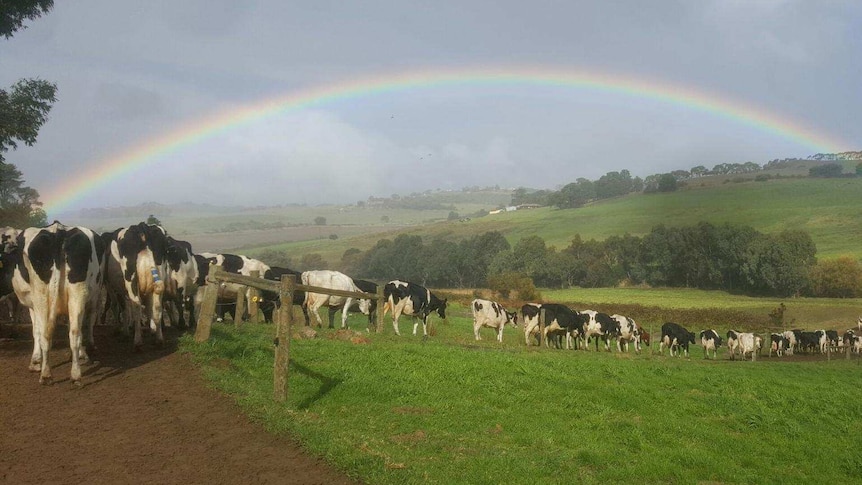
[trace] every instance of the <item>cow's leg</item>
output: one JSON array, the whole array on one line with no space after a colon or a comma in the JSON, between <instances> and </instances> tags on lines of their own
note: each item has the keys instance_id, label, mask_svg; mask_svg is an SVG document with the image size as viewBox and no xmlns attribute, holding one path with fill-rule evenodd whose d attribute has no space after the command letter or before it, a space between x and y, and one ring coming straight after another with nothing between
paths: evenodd
<instances>
[{"instance_id":1,"label":"cow's leg","mask_svg":"<svg viewBox=\"0 0 862 485\"><path fill-rule=\"evenodd\" d=\"M184 288L178 286L176 298L175 297L173 304L177 307L178 317L178 321L177 325L179 329L186 329L187 325L186 324L184 313Z\"/></svg>"},{"instance_id":2,"label":"cow's leg","mask_svg":"<svg viewBox=\"0 0 862 485\"><path fill-rule=\"evenodd\" d=\"M47 310L43 313L48 313L48 315L41 315L42 330L40 334L39 342L41 354L41 363L40 384L47 385L52 383L52 377L49 359L49 353L51 349L53 337L53 333L56 317L53 310Z\"/></svg>"},{"instance_id":3,"label":"cow's leg","mask_svg":"<svg viewBox=\"0 0 862 485\"><path fill-rule=\"evenodd\" d=\"M474 320L474 326L473 324L474 332L474 336L476 341L482 340L481 339L479 332L481 326L478 321Z\"/></svg>"},{"instance_id":4,"label":"cow's leg","mask_svg":"<svg viewBox=\"0 0 862 485\"><path fill-rule=\"evenodd\" d=\"M42 354L40 344L41 340L42 326L43 324L41 320L37 318L36 313L33 309L29 309L31 320L32 332L34 344L33 351L30 362L29 370L34 371L41 371Z\"/></svg>"},{"instance_id":5,"label":"cow's leg","mask_svg":"<svg viewBox=\"0 0 862 485\"><path fill-rule=\"evenodd\" d=\"M497 330L497 338L498 342L502 343L503 337L503 330L505 326L505 324L502 324L501 326L500 324Z\"/></svg>"},{"instance_id":6,"label":"cow's leg","mask_svg":"<svg viewBox=\"0 0 862 485\"><path fill-rule=\"evenodd\" d=\"M82 330L84 317L86 312L81 309L79 305L71 305L69 309L69 340L72 362L70 376L73 384L80 385L81 376L80 359L82 351Z\"/></svg>"},{"instance_id":7,"label":"cow's leg","mask_svg":"<svg viewBox=\"0 0 862 485\"><path fill-rule=\"evenodd\" d=\"M338 307L327 306L328 312L328 324L329 322L328 328L333 329L334 329L334 316L338 311Z\"/></svg>"},{"instance_id":8,"label":"cow's leg","mask_svg":"<svg viewBox=\"0 0 862 485\"><path fill-rule=\"evenodd\" d=\"M347 328L348 311L353 302L354 298L347 298L343 304L342 313L342 329Z\"/></svg>"},{"instance_id":9,"label":"cow's leg","mask_svg":"<svg viewBox=\"0 0 862 485\"><path fill-rule=\"evenodd\" d=\"M419 320L414 314L413 319L414 323L413 330L413 335L416 335L419 323Z\"/></svg>"},{"instance_id":10,"label":"cow's leg","mask_svg":"<svg viewBox=\"0 0 862 485\"><path fill-rule=\"evenodd\" d=\"M141 322L143 311L142 306L138 303L132 302L129 306L129 316L131 324L133 327L133 348L135 352L141 352L143 345L141 331Z\"/></svg>"}]
</instances>

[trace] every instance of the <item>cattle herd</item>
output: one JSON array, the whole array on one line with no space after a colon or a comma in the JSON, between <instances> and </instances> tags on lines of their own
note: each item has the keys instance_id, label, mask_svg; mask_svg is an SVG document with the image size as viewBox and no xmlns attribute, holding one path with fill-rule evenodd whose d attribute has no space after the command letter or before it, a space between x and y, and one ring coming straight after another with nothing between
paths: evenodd
<instances>
[{"instance_id":1,"label":"cattle herd","mask_svg":"<svg viewBox=\"0 0 862 485\"><path fill-rule=\"evenodd\" d=\"M87 228L66 226L56 221L47 227L23 229L0 228L0 296L13 304L22 304L29 310L34 343L29 369L40 372L40 383L51 383L52 375L48 357L58 316L68 316L72 383L80 384L82 363L87 363L94 348L93 325L104 322L111 311L122 333L133 334L133 350L139 351L143 345L142 328L148 328L158 344L164 343L163 328L165 318L181 329L187 327L185 312L189 312L189 321L194 326L196 309L200 305L210 266L219 265L227 272L279 281L283 275L294 275L303 285L353 292L377 293L377 283L352 278L338 271L320 270L302 272L268 265L256 259L234 254L194 253L189 243L171 238L161 226L142 223L100 234ZM548 346L589 349L590 340L610 351L613 342L620 352L650 344L650 335L630 317L587 310L575 311L564 305L551 303L527 303L520 310L526 345L542 336ZM400 335L398 320L402 314L414 317L413 335L422 322L424 336L428 337L427 318L434 311L445 321L447 302L418 284L394 279L383 286L384 314L391 310L394 333ZM810 332L796 330L770 336L770 353L825 352L849 347L855 352L862 352L862 316L857 323L859 337L850 329L840 339L837 332L821 330ZM348 312L357 310L369 316L369 325L376 311L376 299L358 299L298 291L290 304L300 305L309 326L309 309L319 327L323 325L318 310L325 305L329 311L329 328L333 328L334 314L342 310L342 327L346 327ZM498 303L478 298L471 303L476 341L480 339L480 327L495 328L497 341L502 342L503 327L518 324L518 312L508 312ZM695 341L695 335L674 322L662 324L659 352L668 347L672 356L687 351ZM764 341L759 335L729 331L725 342L732 359L760 352ZM223 283L217 288L220 304L218 318L222 319L243 286ZM281 304L276 293L262 291L259 305L266 321L272 322L273 310ZM723 339L712 329L699 333L705 357L711 349L714 359ZM544 316L544 327L538 322Z\"/></svg>"},{"instance_id":2,"label":"cattle herd","mask_svg":"<svg viewBox=\"0 0 862 485\"><path fill-rule=\"evenodd\" d=\"M644 345L650 346L650 334L631 318L617 314L611 315L591 310L575 311L564 305L553 303L527 303L520 308L520 315L523 321L525 344L530 346L531 338L539 342L542 336L546 345L560 348L589 350L590 339L594 341L597 351L601 340L605 350L610 352L613 342L619 352L628 351L630 343L638 353ZM780 333L770 333L769 355L775 354L780 357L786 354L791 355L795 352L843 352L849 350L857 354L862 352L862 316L857 320L857 328L848 330L841 336L834 330L805 331L797 329ZM474 299L471 304L474 323L474 335L476 340L481 340L479 331L483 326L495 329L497 341L502 342L503 328L507 325L518 326L518 312L509 312L499 303L482 299ZM754 333L729 330L726 335L726 348L731 360L749 357L753 360L762 350L764 339ZM662 325L659 343L659 354L667 347L672 355L689 354L689 345L696 342L696 335L677 323L667 322ZM713 329L700 331L700 342L706 359L711 351L714 358L724 339ZM544 317L544 333L540 335L540 314Z\"/></svg>"}]
</instances>

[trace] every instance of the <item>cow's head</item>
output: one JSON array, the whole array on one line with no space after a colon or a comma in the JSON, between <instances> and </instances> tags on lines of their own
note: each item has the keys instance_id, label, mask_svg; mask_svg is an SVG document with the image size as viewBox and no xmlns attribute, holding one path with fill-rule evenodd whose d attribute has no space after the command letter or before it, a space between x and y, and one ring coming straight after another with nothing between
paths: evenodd
<instances>
[{"instance_id":1,"label":"cow's head","mask_svg":"<svg viewBox=\"0 0 862 485\"><path fill-rule=\"evenodd\" d=\"M517 320L518 315L517 312L511 312L505 311L505 312L507 316L507 321L513 326L517 326L518 323Z\"/></svg>"},{"instance_id":2,"label":"cow's head","mask_svg":"<svg viewBox=\"0 0 862 485\"><path fill-rule=\"evenodd\" d=\"M688 333L687 338L688 336L688 342L692 344L695 344L695 334L691 332L686 332Z\"/></svg>"},{"instance_id":3,"label":"cow's head","mask_svg":"<svg viewBox=\"0 0 862 485\"><path fill-rule=\"evenodd\" d=\"M445 320L446 318L445 312L447 304L447 299L443 299L438 306L437 305L436 311L440 318Z\"/></svg>"}]
</instances>

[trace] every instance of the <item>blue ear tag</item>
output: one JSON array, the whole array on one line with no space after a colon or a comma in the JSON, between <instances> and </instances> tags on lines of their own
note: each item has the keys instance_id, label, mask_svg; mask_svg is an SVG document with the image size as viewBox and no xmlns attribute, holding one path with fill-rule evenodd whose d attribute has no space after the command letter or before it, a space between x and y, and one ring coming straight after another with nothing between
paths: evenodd
<instances>
[{"instance_id":1,"label":"blue ear tag","mask_svg":"<svg viewBox=\"0 0 862 485\"><path fill-rule=\"evenodd\" d=\"M160 280L159 273L157 268L152 268L151 271L153 278L154 282L159 282Z\"/></svg>"}]
</instances>

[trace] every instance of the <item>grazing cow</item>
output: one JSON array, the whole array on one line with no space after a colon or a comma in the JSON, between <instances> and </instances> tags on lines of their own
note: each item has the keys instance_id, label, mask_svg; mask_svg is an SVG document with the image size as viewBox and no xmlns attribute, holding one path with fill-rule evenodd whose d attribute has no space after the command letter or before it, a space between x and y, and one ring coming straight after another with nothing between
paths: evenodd
<instances>
[{"instance_id":1,"label":"grazing cow","mask_svg":"<svg viewBox=\"0 0 862 485\"><path fill-rule=\"evenodd\" d=\"M596 351L598 351L598 346L599 336L604 341L606 350L610 351L610 340L617 337L618 326L618 322L605 313L588 310L578 312L582 315L588 316L588 320L584 324L583 338L586 345L586 349L589 350L588 345L590 337L595 337L595 343Z\"/></svg>"},{"instance_id":2,"label":"grazing cow","mask_svg":"<svg viewBox=\"0 0 862 485\"><path fill-rule=\"evenodd\" d=\"M643 329L643 327L638 324L638 331L640 335L640 340L642 344L647 346L648 347L649 347L651 342L651 338L650 334Z\"/></svg>"},{"instance_id":3,"label":"grazing cow","mask_svg":"<svg viewBox=\"0 0 862 485\"><path fill-rule=\"evenodd\" d=\"M618 335L617 342L617 347L619 352L623 352L621 343L625 342L625 351L628 352L629 345L630 341L634 343L635 351L639 353L641 350L641 336L639 326L633 319L621 315L615 314L610 317L617 322L616 334Z\"/></svg>"},{"instance_id":4,"label":"grazing cow","mask_svg":"<svg viewBox=\"0 0 862 485\"><path fill-rule=\"evenodd\" d=\"M391 308L393 317L393 325L396 335L400 335L398 325L398 319L401 314L414 316L414 323L413 334L416 336L419 319L423 325L423 335L427 337L427 319L429 314L436 311L441 319L446 319L445 314L447 299L440 299L426 288L416 284L399 280L392 280L384 286L384 296L387 301L387 305Z\"/></svg>"},{"instance_id":5,"label":"grazing cow","mask_svg":"<svg viewBox=\"0 0 862 485\"><path fill-rule=\"evenodd\" d=\"M57 315L67 315L69 322L69 340L72 362L70 376L73 383L80 385L81 373L80 363L90 361L82 342L86 338L92 345L92 326L97 316L105 249L102 239L89 229L78 227L67 227L56 221L49 226L42 228L29 228L20 233L17 238L16 249L2 255L5 261L0 269L3 273L12 272L12 286L18 298L30 311L34 341L34 348L30 363L30 370L40 371L40 384L50 384L52 379L49 357Z\"/></svg>"},{"instance_id":6,"label":"grazing cow","mask_svg":"<svg viewBox=\"0 0 862 485\"><path fill-rule=\"evenodd\" d=\"M259 260L241 255L203 252L199 255L209 260L216 265L220 265L225 272L247 276L251 276L252 272L257 271L260 278L265 278L265 274L271 267ZM233 306L237 296L237 292L243 290L243 285L231 283L222 283L219 288L218 297L219 301L217 321L223 321L224 316L226 309ZM248 319L247 308L245 313L240 316L235 314L235 318ZM246 291L246 300L248 300L251 290L249 287Z\"/></svg>"},{"instance_id":7,"label":"grazing cow","mask_svg":"<svg viewBox=\"0 0 862 485\"><path fill-rule=\"evenodd\" d=\"M752 333L738 333L738 345L740 350L741 358L745 359L746 354L750 353L753 361L755 357L754 353L759 351L762 346L762 338Z\"/></svg>"},{"instance_id":8,"label":"grazing cow","mask_svg":"<svg viewBox=\"0 0 862 485\"><path fill-rule=\"evenodd\" d=\"M359 279L353 279L354 282L360 291L371 294L377 294L378 288L378 284L371 281ZM368 315L368 324L369 328L373 326L376 316L378 300L376 299L369 300ZM348 309L351 311L361 311L361 309L357 302L356 302Z\"/></svg>"},{"instance_id":9,"label":"grazing cow","mask_svg":"<svg viewBox=\"0 0 862 485\"><path fill-rule=\"evenodd\" d=\"M262 290L260 296L260 302L259 307L264 316L264 320L267 324L273 322L273 313L276 308L280 308L282 303L279 299L278 293L266 290ZM301 272L286 268L273 266L264 273L264 279L275 281L281 281L283 275L293 275L296 282L301 283ZM307 308L304 306L305 298L305 291L294 290L292 305L300 305L305 319L305 325L309 326L310 322ZM328 321L333 322L333 314L335 310L332 310Z\"/></svg>"},{"instance_id":10,"label":"grazing cow","mask_svg":"<svg viewBox=\"0 0 862 485\"><path fill-rule=\"evenodd\" d=\"M715 330L711 329L700 331L700 339L704 352L704 359L708 358L708 353L711 349L713 352L713 359L717 359L717 349L721 346L722 340Z\"/></svg>"},{"instance_id":11,"label":"grazing cow","mask_svg":"<svg viewBox=\"0 0 862 485\"><path fill-rule=\"evenodd\" d=\"M583 335L585 322L588 317L578 312L576 312L564 305L552 303L547 303L540 306L540 311L544 309L545 315L545 340L546 346L550 346L552 340L558 348L562 347L562 339L565 335L565 349L576 349L578 338Z\"/></svg>"},{"instance_id":12,"label":"grazing cow","mask_svg":"<svg viewBox=\"0 0 862 485\"><path fill-rule=\"evenodd\" d=\"M735 355L738 348L739 350L739 336L741 332L733 330L729 330L726 335L728 351L730 355L731 360L735 360Z\"/></svg>"},{"instance_id":13,"label":"grazing cow","mask_svg":"<svg viewBox=\"0 0 862 485\"><path fill-rule=\"evenodd\" d=\"M164 229L156 225L148 225L143 222L118 231L116 242L111 247L112 257L120 262L127 298L126 302L130 304L129 312L132 316L129 320L134 328L134 348L137 352L142 346L141 328L140 321L148 320L150 329L155 335L159 345L165 343L161 323L163 310L162 306L167 268L167 237Z\"/></svg>"},{"instance_id":14,"label":"grazing cow","mask_svg":"<svg viewBox=\"0 0 862 485\"><path fill-rule=\"evenodd\" d=\"M521 308L521 313L524 324L524 329L525 343L528 347L530 344L530 336L533 335L537 340L537 345L539 338L539 316L541 305L536 303L526 303Z\"/></svg>"},{"instance_id":15,"label":"grazing cow","mask_svg":"<svg viewBox=\"0 0 862 485\"><path fill-rule=\"evenodd\" d=\"M471 302L471 306L474 323L474 334L476 341L481 340L479 332L480 328L485 327L493 328L496 332L498 342L502 343L503 329L507 323L514 327L517 326L517 312L507 312L503 306L496 302L482 299L475 299Z\"/></svg>"},{"instance_id":16,"label":"grazing cow","mask_svg":"<svg viewBox=\"0 0 862 485\"><path fill-rule=\"evenodd\" d=\"M361 292L353 280L348 276L340 272L327 270L305 271L301 276L303 285L320 287L330 289L354 292ZM342 309L342 328L347 328L348 310L355 298L307 292L304 305L314 316L319 328L323 325L317 309L323 306ZM362 313L367 315L370 311L370 301L362 298L359 302ZM334 312L330 310L329 328L334 328L333 320Z\"/></svg>"},{"instance_id":17,"label":"grazing cow","mask_svg":"<svg viewBox=\"0 0 862 485\"><path fill-rule=\"evenodd\" d=\"M858 354L862 351L862 336L855 336L853 340L853 344L852 351Z\"/></svg>"},{"instance_id":18,"label":"grazing cow","mask_svg":"<svg viewBox=\"0 0 862 485\"><path fill-rule=\"evenodd\" d=\"M770 348L769 356L771 357L774 351L778 357L782 357L787 349L789 348L789 342L786 336L782 333L771 333L770 338L771 343Z\"/></svg>"},{"instance_id":19,"label":"grazing cow","mask_svg":"<svg viewBox=\"0 0 862 485\"><path fill-rule=\"evenodd\" d=\"M671 356L674 356L674 350L675 348L678 356L680 346L685 352L686 357L688 357L689 344L695 344L695 335L680 325L673 322L666 322L661 326L660 355L663 351L663 347L666 346L670 349Z\"/></svg>"},{"instance_id":20,"label":"grazing cow","mask_svg":"<svg viewBox=\"0 0 862 485\"><path fill-rule=\"evenodd\" d=\"M186 327L184 311L187 307L189 311L189 318L193 326L195 319L194 305L186 302L193 302L198 288L197 284L199 271L196 259L192 251L191 244L185 241L180 241L168 236L166 248L167 274L165 281L165 301L171 303L176 307L178 314L178 327L182 329ZM173 321L173 311L168 311L169 318Z\"/></svg>"}]
</instances>

